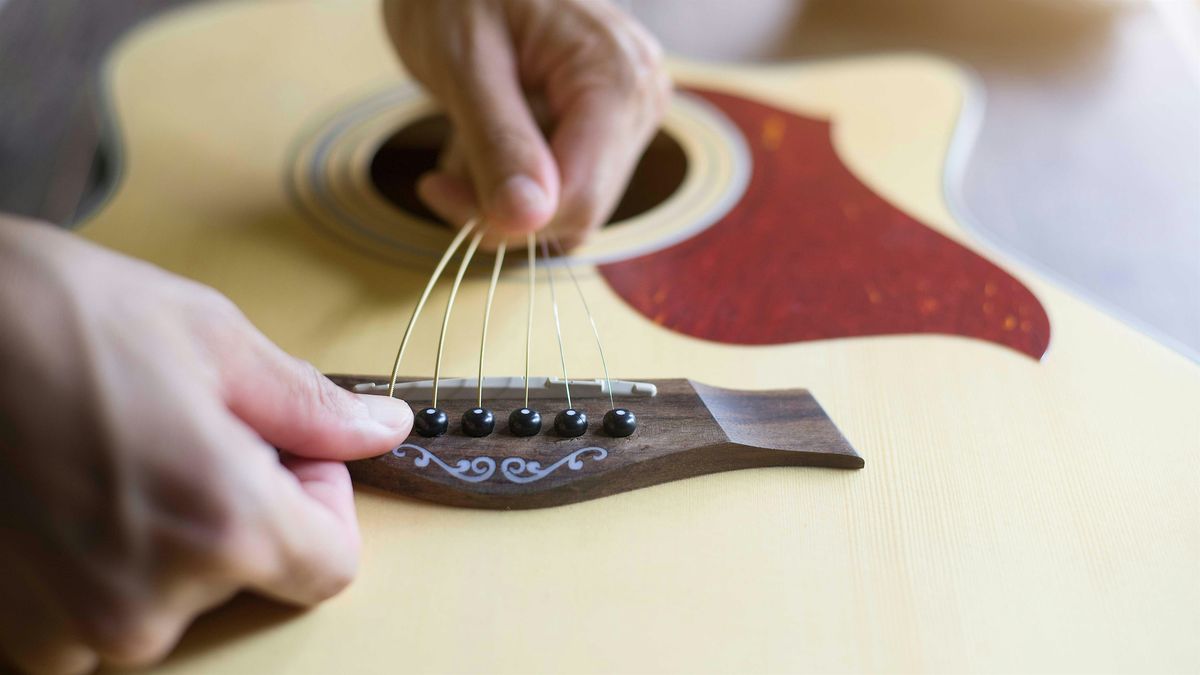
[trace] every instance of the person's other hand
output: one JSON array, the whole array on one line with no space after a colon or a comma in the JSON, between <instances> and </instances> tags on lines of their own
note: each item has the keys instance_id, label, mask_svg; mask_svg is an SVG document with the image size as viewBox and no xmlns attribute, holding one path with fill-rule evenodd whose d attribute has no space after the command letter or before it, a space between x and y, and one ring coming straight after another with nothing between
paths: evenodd
<instances>
[{"instance_id":1,"label":"person's other hand","mask_svg":"<svg viewBox=\"0 0 1200 675\"><path fill-rule=\"evenodd\" d=\"M401 400L347 393L307 364L280 351L218 292L98 247L52 227L0 218L0 652L20 668L35 672L82 672L101 664L145 664L164 657L194 616L246 588L289 603L310 605L339 592L356 573L359 540L348 473L341 460L378 455L401 443L410 429L411 411Z\"/></svg>"},{"instance_id":2,"label":"person's other hand","mask_svg":"<svg viewBox=\"0 0 1200 675\"><path fill-rule=\"evenodd\" d=\"M385 17L389 34L406 68L444 106L454 132L438 168L420 179L417 193L436 214L458 226L478 214L491 227L510 237L549 226L567 248L578 244L613 211L641 154L658 125L671 89L658 44L644 28L606 0L385 0ZM539 119L548 125L548 139L539 128Z\"/></svg>"}]
</instances>

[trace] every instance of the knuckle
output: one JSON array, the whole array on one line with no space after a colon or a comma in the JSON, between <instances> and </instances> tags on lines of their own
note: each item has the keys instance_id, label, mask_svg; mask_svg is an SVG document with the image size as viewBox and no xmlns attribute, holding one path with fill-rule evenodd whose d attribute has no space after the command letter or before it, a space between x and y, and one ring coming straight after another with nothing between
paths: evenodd
<instances>
[{"instance_id":1,"label":"knuckle","mask_svg":"<svg viewBox=\"0 0 1200 675\"><path fill-rule=\"evenodd\" d=\"M531 138L530 131L518 127L512 124L494 123L485 130L485 136L483 146L490 162L494 164L501 164L520 166L528 166L536 162L538 143L530 141L539 139Z\"/></svg>"},{"instance_id":2,"label":"knuckle","mask_svg":"<svg viewBox=\"0 0 1200 675\"><path fill-rule=\"evenodd\" d=\"M296 385L309 403L313 414L327 413L331 412L341 416L348 412L348 400L343 391L331 383L320 370L307 361L299 361L299 375L296 379Z\"/></svg>"},{"instance_id":3,"label":"knuckle","mask_svg":"<svg viewBox=\"0 0 1200 675\"><path fill-rule=\"evenodd\" d=\"M639 61L643 68L650 73L658 73L665 70L665 53L660 43L648 34L640 31L633 34L633 39L635 43Z\"/></svg>"},{"instance_id":4,"label":"knuckle","mask_svg":"<svg viewBox=\"0 0 1200 675\"><path fill-rule=\"evenodd\" d=\"M305 420L304 426L311 442L319 444L331 428L330 423L344 420L359 419L369 416L365 404L352 395L331 382L320 370L308 362L297 359L294 373L288 379L289 383L285 389L287 398L291 401L299 417Z\"/></svg>"},{"instance_id":5,"label":"knuckle","mask_svg":"<svg viewBox=\"0 0 1200 675\"><path fill-rule=\"evenodd\" d=\"M243 325L246 321L245 315L235 303L225 295L214 289L205 287L200 292L198 300L200 307L208 319L229 324Z\"/></svg>"},{"instance_id":6,"label":"knuckle","mask_svg":"<svg viewBox=\"0 0 1200 675\"><path fill-rule=\"evenodd\" d=\"M665 70L662 49L656 41L650 38L645 38L636 33L615 27L611 27L602 31L598 37L608 55L606 60L613 84L622 91L632 94L643 95L657 91L661 88L662 76Z\"/></svg>"},{"instance_id":7,"label":"knuckle","mask_svg":"<svg viewBox=\"0 0 1200 675\"><path fill-rule=\"evenodd\" d=\"M209 287L197 284L188 289L185 306L187 313L187 318L199 334L219 344L229 344L231 340L236 341L246 328L248 321L242 312L233 301L218 291Z\"/></svg>"},{"instance_id":8,"label":"knuckle","mask_svg":"<svg viewBox=\"0 0 1200 675\"><path fill-rule=\"evenodd\" d=\"M643 89L647 79L648 69L637 58L627 54L622 54L620 58L614 58L608 64L610 76L615 86L623 92L634 93Z\"/></svg>"}]
</instances>

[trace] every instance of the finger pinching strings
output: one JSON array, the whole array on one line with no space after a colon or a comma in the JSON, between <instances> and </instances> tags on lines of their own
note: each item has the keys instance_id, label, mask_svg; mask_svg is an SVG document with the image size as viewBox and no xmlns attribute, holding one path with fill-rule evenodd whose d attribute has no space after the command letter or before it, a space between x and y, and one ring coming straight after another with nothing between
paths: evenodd
<instances>
[{"instance_id":1,"label":"finger pinching strings","mask_svg":"<svg viewBox=\"0 0 1200 675\"><path fill-rule=\"evenodd\" d=\"M485 232L481 229L473 237L465 252L453 282L445 309L437 348L433 380L432 402L430 407L419 412L414 418L414 426L422 436L440 436L448 430L448 415L438 407L439 386L441 378L441 369L446 337L453 306L464 276Z\"/></svg>"},{"instance_id":2,"label":"finger pinching strings","mask_svg":"<svg viewBox=\"0 0 1200 675\"><path fill-rule=\"evenodd\" d=\"M401 361L411 338L413 328L428 298L448 263L465 239L477 225L478 220L472 219L466 223L464 227L454 237L436 266L416 305L407 325L394 361L388 392L389 397L394 396L395 387Z\"/></svg>"}]
</instances>

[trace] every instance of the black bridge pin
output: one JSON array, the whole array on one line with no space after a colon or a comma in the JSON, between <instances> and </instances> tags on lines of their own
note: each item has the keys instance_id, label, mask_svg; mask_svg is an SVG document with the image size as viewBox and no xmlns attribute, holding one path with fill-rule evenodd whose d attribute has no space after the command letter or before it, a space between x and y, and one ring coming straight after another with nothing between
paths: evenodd
<instances>
[{"instance_id":1,"label":"black bridge pin","mask_svg":"<svg viewBox=\"0 0 1200 675\"><path fill-rule=\"evenodd\" d=\"M493 412L483 407L476 407L468 410L464 413L461 420L463 432L467 435L473 437L483 437L492 433L495 426L495 420Z\"/></svg>"},{"instance_id":2,"label":"black bridge pin","mask_svg":"<svg viewBox=\"0 0 1200 675\"><path fill-rule=\"evenodd\" d=\"M542 424L542 419L539 412L527 407L513 410L508 419L509 430L514 436L523 437L534 436L540 432Z\"/></svg>"},{"instance_id":3,"label":"black bridge pin","mask_svg":"<svg viewBox=\"0 0 1200 675\"><path fill-rule=\"evenodd\" d=\"M423 437L433 437L440 436L446 433L448 429L449 422L447 414L441 409L433 407L429 407L421 410L414 417L413 429Z\"/></svg>"},{"instance_id":4,"label":"black bridge pin","mask_svg":"<svg viewBox=\"0 0 1200 675\"><path fill-rule=\"evenodd\" d=\"M621 408L615 408L607 412L603 418L603 429L606 434L613 437L628 437L637 429L637 419L633 412L627 409Z\"/></svg>"},{"instance_id":5,"label":"black bridge pin","mask_svg":"<svg viewBox=\"0 0 1200 675\"><path fill-rule=\"evenodd\" d=\"M560 436L568 438L574 438L583 435L586 431L588 427L588 420L585 412L572 408L568 408L558 413L555 419L554 428L556 433Z\"/></svg>"}]
</instances>

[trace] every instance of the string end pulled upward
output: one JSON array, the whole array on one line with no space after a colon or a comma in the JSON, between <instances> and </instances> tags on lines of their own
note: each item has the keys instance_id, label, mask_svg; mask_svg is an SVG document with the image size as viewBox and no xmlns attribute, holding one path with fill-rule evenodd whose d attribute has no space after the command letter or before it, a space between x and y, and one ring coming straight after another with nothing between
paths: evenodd
<instances>
[{"instance_id":1,"label":"string end pulled upward","mask_svg":"<svg viewBox=\"0 0 1200 675\"><path fill-rule=\"evenodd\" d=\"M434 385L432 395L432 407L437 409L438 393L438 383L439 383L446 336L454 303L466 271L484 235L486 230L479 230L473 237L465 252L453 282L447 302L437 348L433 381Z\"/></svg>"},{"instance_id":2,"label":"string end pulled upward","mask_svg":"<svg viewBox=\"0 0 1200 675\"><path fill-rule=\"evenodd\" d=\"M612 409L616 408L611 379L597 323L587 301L582 287L572 269L569 263L565 266L579 298L591 327L599 354L606 384L606 388L610 399L610 405ZM548 232L548 236L552 239L554 247L559 255L565 257L565 252L554 233Z\"/></svg>"},{"instance_id":3,"label":"string end pulled upward","mask_svg":"<svg viewBox=\"0 0 1200 675\"><path fill-rule=\"evenodd\" d=\"M454 237L436 266L420 297L410 317L406 327L392 367L390 382L388 389L388 396L393 397L399 372L399 368L412 334L413 329L433 289L448 263L465 239L478 225L478 220L473 218L467 222Z\"/></svg>"}]
</instances>

